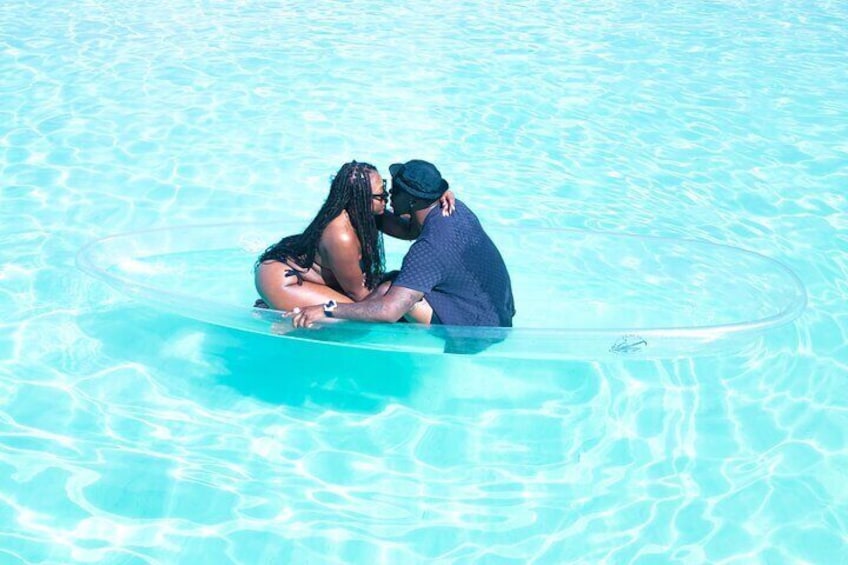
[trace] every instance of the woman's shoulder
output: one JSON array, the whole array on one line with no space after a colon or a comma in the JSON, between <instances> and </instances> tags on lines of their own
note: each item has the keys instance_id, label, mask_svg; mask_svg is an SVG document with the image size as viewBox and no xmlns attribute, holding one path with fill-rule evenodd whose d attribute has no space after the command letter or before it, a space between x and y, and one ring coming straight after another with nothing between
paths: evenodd
<instances>
[{"instance_id":1,"label":"woman's shoulder","mask_svg":"<svg viewBox=\"0 0 848 565\"><path fill-rule=\"evenodd\" d=\"M346 211L342 211L342 213L328 223L321 236L321 243L322 247L332 250L339 250L351 247L359 248L359 241L354 228Z\"/></svg>"}]
</instances>

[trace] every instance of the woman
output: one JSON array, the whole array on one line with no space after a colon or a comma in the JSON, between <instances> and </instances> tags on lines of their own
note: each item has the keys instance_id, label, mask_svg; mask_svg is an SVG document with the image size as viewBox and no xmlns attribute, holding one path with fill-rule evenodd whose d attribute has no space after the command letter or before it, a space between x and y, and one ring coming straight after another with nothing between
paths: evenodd
<instances>
[{"instance_id":1,"label":"woman","mask_svg":"<svg viewBox=\"0 0 848 565\"><path fill-rule=\"evenodd\" d=\"M255 285L266 306L280 310L291 310L296 307L325 303L332 299L339 303L363 300L382 280L385 274L382 232L403 239L416 239L413 224L406 219L395 215L385 208L389 198L385 182L373 165L353 161L343 165L333 179L328 197L316 216L303 233L286 237L268 248L258 259L255 268ZM451 210L454 196L447 191L441 201L443 210Z\"/></svg>"}]
</instances>

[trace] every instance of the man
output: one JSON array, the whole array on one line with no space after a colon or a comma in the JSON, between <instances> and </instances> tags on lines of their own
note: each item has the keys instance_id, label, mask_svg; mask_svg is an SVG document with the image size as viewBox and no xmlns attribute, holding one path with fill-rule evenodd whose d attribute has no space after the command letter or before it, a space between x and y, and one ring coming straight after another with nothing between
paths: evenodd
<instances>
[{"instance_id":1,"label":"man","mask_svg":"<svg viewBox=\"0 0 848 565\"><path fill-rule=\"evenodd\" d=\"M389 288L378 289L362 302L338 305L334 301L293 311L292 322L295 327L309 327L316 321L326 317L367 321L395 322L408 313L417 321L426 323L465 326L490 326L511 327L515 311L509 275L500 253L482 228L477 217L458 199L455 212L448 217L440 213L439 198L449 187L435 166L423 160L413 160L403 164L393 164L389 168L392 177L391 204L395 215L408 215L420 233L404 258L400 272Z\"/></svg>"}]
</instances>

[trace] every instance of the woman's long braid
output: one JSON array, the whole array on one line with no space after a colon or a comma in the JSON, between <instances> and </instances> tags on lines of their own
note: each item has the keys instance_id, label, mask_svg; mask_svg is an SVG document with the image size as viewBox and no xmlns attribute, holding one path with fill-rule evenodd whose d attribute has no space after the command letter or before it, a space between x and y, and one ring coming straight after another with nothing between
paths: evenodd
<instances>
[{"instance_id":1,"label":"woman's long braid","mask_svg":"<svg viewBox=\"0 0 848 565\"><path fill-rule=\"evenodd\" d=\"M303 269L308 269L313 264L322 233L329 223L345 209L348 213L349 217L360 242L362 257L362 263L366 287L371 289L380 281L384 272L384 257L382 235L379 231L371 207L372 197L370 181L370 172L377 170L373 165L353 161L342 166L333 180L328 197L315 217L303 233L285 237L275 244L266 249L257 261L256 265L267 260L274 260L282 262L292 261Z\"/></svg>"},{"instance_id":2,"label":"woman's long braid","mask_svg":"<svg viewBox=\"0 0 848 565\"><path fill-rule=\"evenodd\" d=\"M358 163L354 162L349 181L351 198L345 208L360 242L362 259L362 269L365 276L365 286L370 289L374 288L380 281L384 273L384 255L382 235L378 228L372 209L372 198L370 173L376 172L376 168L372 165L365 163Z\"/></svg>"}]
</instances>

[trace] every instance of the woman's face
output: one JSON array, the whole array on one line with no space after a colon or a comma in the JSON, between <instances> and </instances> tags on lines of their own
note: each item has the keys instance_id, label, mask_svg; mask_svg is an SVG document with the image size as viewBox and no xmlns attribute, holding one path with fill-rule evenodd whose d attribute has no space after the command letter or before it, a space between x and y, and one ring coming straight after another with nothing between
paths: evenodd
<instances>
[{"instance_id":1,"label":"woman's face","mask_svg":"<svg viewBox=\"0 0 848 565\"><path fill-rule=\"evenodd\" d=\"M369 175L370 179L372 197L372 212L376 215L381 215L385 212L389 194L386 189L386 181L382 179L381 175L375 171L371 171Z\"/></svg>"}]
</instances>

